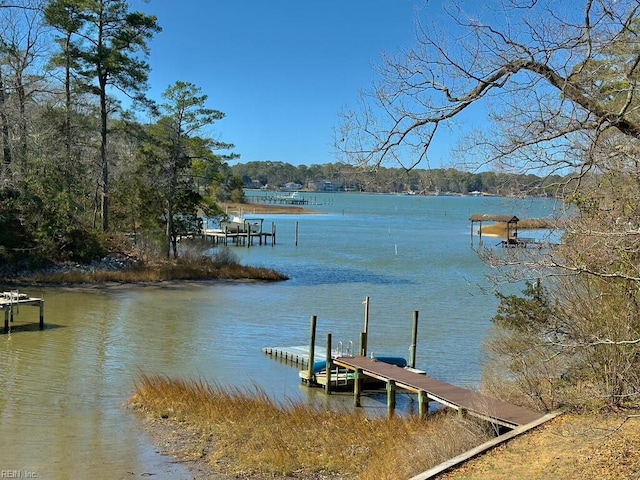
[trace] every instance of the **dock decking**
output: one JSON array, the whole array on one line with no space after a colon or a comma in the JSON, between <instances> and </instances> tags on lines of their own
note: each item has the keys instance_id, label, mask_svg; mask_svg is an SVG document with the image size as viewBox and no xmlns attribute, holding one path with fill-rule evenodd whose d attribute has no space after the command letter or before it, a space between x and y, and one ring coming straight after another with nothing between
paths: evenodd
<instances>
[{"instance_id":1,"label":"dock decking","mask_svg":"<svg viewBox=\"0 0 640 480\"><path fill-rule=\"evenodd\" d=\"M511 429L539 420L544 414L495 399L464 388L459 387L434 379L423 374L382 362L378 362L371 358L360 356L340 356L333 359L335 365L354 371L359 375L371 377L387 383L387 390L391 397L398 387L419 394L421 412L427 412L426 403L431 400L457 410L461 413L465 413ZM354 388L354 395L359 395L358 381Z\"/></svg>"}]
</instances>

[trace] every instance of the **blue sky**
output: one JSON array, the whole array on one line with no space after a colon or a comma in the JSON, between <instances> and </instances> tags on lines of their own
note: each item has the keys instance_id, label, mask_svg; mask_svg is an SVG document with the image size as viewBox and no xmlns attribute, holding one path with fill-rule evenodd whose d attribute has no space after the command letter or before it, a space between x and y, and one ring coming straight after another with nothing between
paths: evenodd
<instances>
[{"instance_id":1,"label":"blue sky","mask_svg":"<svg viewBox=\"0 0 640 480\"><path fill-rule=\"evenodd\" d=\"M380 65L383 52L393 53L412 44L415 37L416 12L441 15L440 2L416 0L185 0L179 3L174 0L152 0L147 3L137 0L131 2L131 9L156 15L163 30L150 43L150 97L157 100L167 87L179 80L193 83L209 96L208 107L223 111L227 117L215 124L211 134L221 141L235 144L235 152L241 155L240 162L261 161L281 161L293 164L322 164L337 161L332 145L334 128L340 124L339 113L344 106L356 107L360 90L369 88L375 77L374 65Z\"/></svg>"}]
</instances>

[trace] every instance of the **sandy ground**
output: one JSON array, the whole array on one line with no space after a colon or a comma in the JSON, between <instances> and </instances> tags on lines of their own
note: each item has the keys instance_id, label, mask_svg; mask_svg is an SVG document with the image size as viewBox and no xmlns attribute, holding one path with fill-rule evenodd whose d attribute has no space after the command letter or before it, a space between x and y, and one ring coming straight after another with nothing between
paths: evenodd
<instances>
[{"instance_id":1,"label":"sandy ground","mask_svg":"<svg viewBox=\"0 0 640 480\"><path fill-rule=\"evenodd\" d=\"M315 214L322 213L299 206L291 205L277 205L261 203L224 203L219 206L223 209L222 210L230 213L235 212L242 212L245 214L259 214L263 213L270 214Z\"/></svg>"}]
</instances>

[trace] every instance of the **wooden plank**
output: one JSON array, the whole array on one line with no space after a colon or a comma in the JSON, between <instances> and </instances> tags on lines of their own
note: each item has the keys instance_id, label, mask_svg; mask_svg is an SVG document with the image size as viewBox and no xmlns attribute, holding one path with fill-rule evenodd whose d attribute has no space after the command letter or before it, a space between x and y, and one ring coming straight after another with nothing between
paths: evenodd
<instances>
[{"instance_id":1,"label":"wooden plank","mask_svg":"<svg viewBox=\"0 0 640 480\"><path fill-rule=\"evenodd\" d=\"M429 480L475 457L480 455L497 446L537 427L559 416L562 412L551 412L528 424L519 427L495 438L444 462L434 467L411 478L410 480Z\"/></svg>"}]
</instances>

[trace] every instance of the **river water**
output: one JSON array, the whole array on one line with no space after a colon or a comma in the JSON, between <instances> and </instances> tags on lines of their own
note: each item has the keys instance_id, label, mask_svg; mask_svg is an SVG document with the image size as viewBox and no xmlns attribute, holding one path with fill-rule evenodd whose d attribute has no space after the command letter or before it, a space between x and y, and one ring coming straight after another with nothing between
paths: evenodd
<instances>
[{"instance_id":1,"label":"river water","mask_svg":"<svg viewBox=\"0 0 640 480\"><path fill-rule=\"evenodd\" d=\"M369 350L380 354L409 357L413 311L419 311L417 366L436 378L461 386L476 387L481 375L482 345L498 303L486 279L488 269L470 247L470 216L474 213L512 214L522 218L551 216L556 206L552 201L475 197L433 197L355 194L309 194L317 215L263 215L266 226L277 223L277 245L230 248L244 264L271 267L289 275L291 280L279 283L186 283L177 285L96 289L25 288L24 293L45 298L45 330L19 327L38 320L38 308L21 307L11 333L0 337L0 474L45 479L91 478L96 479L186 479L191 477L184 467L161 455L145 433L134 413L124 405L142 372L209 381L225 385L262 389L276 398L350 405L349 395L326 395L301 385L296 370L264 356L262 347L307 345L311 315L317 316L317 343L323 347L328 332L335 342L358 344L364 316L364 299L370 297ZM364 399L365 409L385 411L385 397L373 395Z\"/></svg>"}]
</instances>

